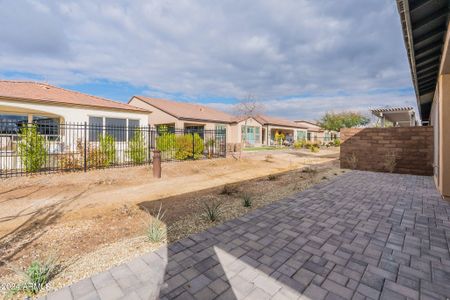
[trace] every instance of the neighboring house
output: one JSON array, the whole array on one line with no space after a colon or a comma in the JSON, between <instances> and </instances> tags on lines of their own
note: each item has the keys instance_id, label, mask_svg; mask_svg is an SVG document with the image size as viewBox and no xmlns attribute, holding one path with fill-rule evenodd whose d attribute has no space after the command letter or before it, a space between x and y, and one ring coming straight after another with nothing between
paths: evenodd
<instances>
[{"instance_id":1,"label":"neighboring house","mask_svg":"<svg viewBox=\"0 0 450 300\"><path fill-rule=\"evenodd\" d=\"M256 116L252 118L237 118L231 115L206 106L201 105L147 97L141 96L135 96L130 99L129 104L138 107L148 110L152 112L149 124L153 127L159 128L163 126L166 131L167 128L178 129L183 129L189 132L202 132L206 130L210 130L227 129L227 143L232 144L240 143L244 133L246 132L245 138L245 142L248 146L273 145L276 132L285 134L287 139L292 141L306 138L307 133L305 128L291 121L278 119L266 116Z\"/></svg>"},{"instance_id":2,"label":"neighboring house","mask_svg":"<svg viewBox=\"0 0 450 300\"><path fill-rule=\"evenodd\" d=\"M61 88L44 83L17 81L0 81L0 172L7 170L16 170L21 173L24 169L24 159L19 155L18 146L18 138L22 127L29 123L36 124L36 129L43 138L46 151L49 155L44 164L39 167L48 170L53 170L63 165L69 165L73 167L79 167L80 156L83 152L80 147L84 147L84 152L88 151L87 142L96 148L100 143L102 136L110 135L115 143L115 153L110 155L115 158L110 163L126 163L131 159L127 155L128 143L143 126L148 126L150 112L143 109L126 104ZM97 164L100 159L89 161L89 166ZM85 158L83 166L87 166Z\"/></svg>"},{"instance_id":3,"label":"neighboring house","mask_svg":"<svg viewBox=\"0 0 450 300\"><path fill-rule=\"evenodd\" d=\"M297 140L306 140L307 136L307 130L305 126L301 125L289 120L280 119L267 116L263 115L259 115L254 118L262 125L262 144L267 145L273 145L277 143L276 138L275 139L277 133L285 136L285 140L289 142L293 142Z\"/></svg>"},{"instance_id":4,"label":"neighboring house","mask_svg":"<svg viewBox=\"0 0 450 300\"><path fill-rule=\"evenodd\" d=\"M159 132L162 130L167 130L171 131L177 129L182 129L187 132L196 132L203 135L205 131L217 132L226 129L226 139L227 143L231 143L232 141L237 139L236 134L230 127L234 122L234 118L228 114L209 107L195 104L141 96L133 96L128 103L134 106L151 111L151 117L149 121L149 125L156 128Z\"/></svg>"},{"instance_id":5,"label":"neighboring house","mask_svg":"<svg viewBox=\"0 0 450 300\"><path fill-rule=\"evenodd\" d=\"M444 196L450 197L450 29L450 8L448 0L423 1L397 0L398 7L403 31L405 45L406 47L422 125L433 125L434 135L434 174L437 187Z\"/></svg>"},{"instance_id":6,"label":"neighboring house","mask_svg":"<svg viewBox=\"0 0 450 300\"><path fill-rule=\"evenodd\" d=\"M0 122L19 123L25 123L29 122L50 124L69 123L84 123L98 125L125 126L147 126L150 112L143 109L126 104L61 88L44 83L20 81L0 81Z\"/></svg>"},{"instance_id":7,"label":"neighboring house","mask_svg":"<svg viewBox=\"0 0 450 300\"><path fill-rule=\"evenodd\" d=\"M310 141L323 143L327 143L337 138L338 138L339 134L338 132L326 130L322 129L319 125L313 122L302 120L296 120L298 121L293 121L300 126L301 126L305 127L308 133L307 136L307 140Z\"/></svg>"}]
</instances>

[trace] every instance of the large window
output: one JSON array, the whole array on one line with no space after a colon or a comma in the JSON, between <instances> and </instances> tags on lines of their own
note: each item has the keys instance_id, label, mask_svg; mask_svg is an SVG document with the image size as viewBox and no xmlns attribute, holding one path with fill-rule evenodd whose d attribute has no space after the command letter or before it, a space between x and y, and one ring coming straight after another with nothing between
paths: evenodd
<instances>
[{"instance_id":1,"label":"large window","mask_svg":"<svg viewBox=\"0 0 450 300\"><path fill-rule=\"evenodd\" d=\"M5 134L15 134L19 132L20 127L27 123L28 121L28 116L26 115L18 115L0 114L0 133Z\"/></svg>"},{"instance_id":2,"label":"large window","mask_svg":"<svg viewBox=\"0 0 450 300\"><path fill-rule=\"evenodd\" d=\"M113 137L114 137L115 141L126 141L126 133L127 121L126 119L112 118L105 118L105 133Z\"/></svg>"},{"instance_id":3,"label":"large window","mask_svg":"<svg viewBox=\"0 0 450 300\"><path fill-rule=\"evenodd\" d=\"M128 139L130 140L134 137L135 133L139 130L139 120L135 120L129 119L128 122Z\"/></svg>"},{"instance_id":4,"label":"large window","mask_svg":"<svg viewBox=\"0 0 450 300\"><path fill-rule=\"evenodd\" d=\"M89 117L89 141L93 142L95 141L99 141L99 137L103 134L103 118L101 117Z\"/></svg>"},{"instance_id":5,"label":"large window","mask_svg":"<svg viewBox=\"0 0 450 300\"><path fill-rule=\"evenodd\" d=\"M57 118L48 118L50 117L39 116L33 115L33 123L37 125L37 129L39 133L44 135L55 136L55 137L59 135L59 119Z\"/></svg>"},{"instance_id":6,"label":"large window","mask_svg":"<svg viewBox=\"0 0 450 300\"><path fill-rule=\"evenodd\" d=\"M193 134L197 133L203 140L204 136L204 126L201 126L195 125L193 126L185 126L185 134Z\"/></svg>"},{"instance_id":7,"label":"large window","mask_svg":"<svg viewBox=\"0 0 450 300\"><path fill-rule=\"evenodd\" d=\"M127 134L128 136L128 140L130 140L138 129L140 125L140 120L116 118L100 117L91 116L89 119L89 141L95 142L96 141L98 142L100 138L103 134L107 134L113 137L116 142L123 142L127 141Z\"/></svg>"},{"instance_id":8,"label":"large window","mask_svg":"<svg viewBox=\"0 0 450 300\"><path fill-rule=\"evenodd\" d=\"M222 124L216 124L215 126L215 130L219 132L225 132L226 130L226 125Z\"/></svg>"},{"instance_id":9,"label":"large window","mask_svg":"<svg viewBox=\"0 0 450 300\"><path fill-rule=\"evenodd\" d=\"M306 140L306 132L302 130L297 130L297 140L303 141L301 140Z\"/></svg>"}]
</instances>

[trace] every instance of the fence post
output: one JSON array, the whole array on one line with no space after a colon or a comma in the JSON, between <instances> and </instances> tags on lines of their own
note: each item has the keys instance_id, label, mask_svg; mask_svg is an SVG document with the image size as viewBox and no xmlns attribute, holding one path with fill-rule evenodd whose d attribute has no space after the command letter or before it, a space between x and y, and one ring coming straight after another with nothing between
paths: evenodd
<instances>
[{"instance_id":1,"label":"fence post","mask_svg":"<svg viewBox=\"0 0 450 300\"><path fill-rule=\"evenodd\" d=\"M84 122L84 172L88 171L87 170L87 122Z\"/></svg>"},{"instance_id":2,"label":"fence post","mask_svg":"<svg viewBox=\"0 0 450 300\"><path fill-rule=\"evenodd\" d=\"M225 129L224 134L224 150L223 154L224 153L223 157L227 157L227 129Z\"/></svg>"},{"instance_id":3,"label":"fence post","mask_svg":"<svg viewBox=\"0 0 450 300\"><path fill-rule=\"evenodd\" d=\"M159 150L155 150L154 152L153 163L153 177L156 178L161 178L161 155Z\"/></svg>"},{"instance_id":4,"label":"fence post","mask_svg":"<svg viewBox=\"0 0 450 300\"><path fill-rule=\"evenodd\" d=\"M152 133L151 128L150 126L146 127L148 128L148 151L147 158L149 164L151 160L151 155L152 139Z\"/></svg>"},{"instance_id":5,"label":"fence post","mask_svg":"<svg viewBox=\"0 0 450 300\"><path fill-rule=\"evenodd\" d=\"M194 134L192 131L191 135L192 133L192 159L195 159L195 143Z\"/></svg>"}]
</instances>

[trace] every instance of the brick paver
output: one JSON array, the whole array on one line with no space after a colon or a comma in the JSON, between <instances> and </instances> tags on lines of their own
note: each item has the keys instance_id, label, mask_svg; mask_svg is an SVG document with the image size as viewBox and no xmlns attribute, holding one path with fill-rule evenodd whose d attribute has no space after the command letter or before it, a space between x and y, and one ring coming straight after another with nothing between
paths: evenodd
<instances>
[{"instance_id":1,"label":"brick paver","mask_svg":"<svg viewBox=\"0 0 450 300\"><path fill-rule=\"evenodd\" d=\"M379 299L444 299L450 296L450 204L439 197L431 177L353 171L281 201L256 210L240 218L232 220L121 265L48 295L48 299L159 299Z\"/></svg>"}]
</instances>

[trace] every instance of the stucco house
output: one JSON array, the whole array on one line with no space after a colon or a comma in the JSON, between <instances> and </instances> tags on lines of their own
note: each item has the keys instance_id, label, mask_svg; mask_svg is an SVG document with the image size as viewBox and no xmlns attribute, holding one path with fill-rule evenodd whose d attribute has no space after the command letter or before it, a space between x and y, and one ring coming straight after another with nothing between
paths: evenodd
<instances>
[{"instance_id":1,"label":"stucco house","mask_svg":"<svg viewBox=\"0 0 450 300\"><path fill-rule=\"evenodd\" d=\"M327 143L337 138L338 138L339 134L338 132L326 130L322 129L319 125L315 123L310 121L300 120L296 120L295 123L307 129L307 138L305 138L309 141L323 143Z\"/></svg>"},{"instance_id":2,"label":"stucco house","mask_svg":"<svg viewBox=\"0 0 450 300\"><path fill-rule=\"evenodd\" d=\"M305 140L307 136L307 131L306 127L289 120L281 119L268 116L264 115L259 115L255 117L258 122L262 124L262 144L267 145L272 145L276 143L275 137L277 133L285 135L285 140L292 142L299 140Z\"/></svg>"},{"instance_id":3,"label":"stucco house","mask_svg":"<svg viewBox=\"0 0 450 300\"><path fill-rule=\"evenodd\" d=\"M150 112L143 109L126 104L61 88L45 83L22 81L0 81L0 122L16 123L20 122L24 123L29 122L52 124L53 123L86 123L91 125L134 126L148 126Z\"/></svg>"},{"instance_id":4,"label":"stucco house","mask_svg":"<svg viewBox=\"0 0 450 300\"><path fill-rule=\"evenodd\" d=\"M161 126L172 128L183 129L190 132L202 132L206 130L213 130L226 129L227 135L227 144L239 144L243 135L246 131L245 141L248 146L273 145L276 132L285 134L286 138L293 141L306 138L307 132L305 127L288 120L284 120L266 116L259 115L252 118L239 118L226 113L206 106L176 101L139 96L135 96L130 99L129 104L144 109L151 111L150 126L157 128Z\"/></svg>"}]
</instances>

